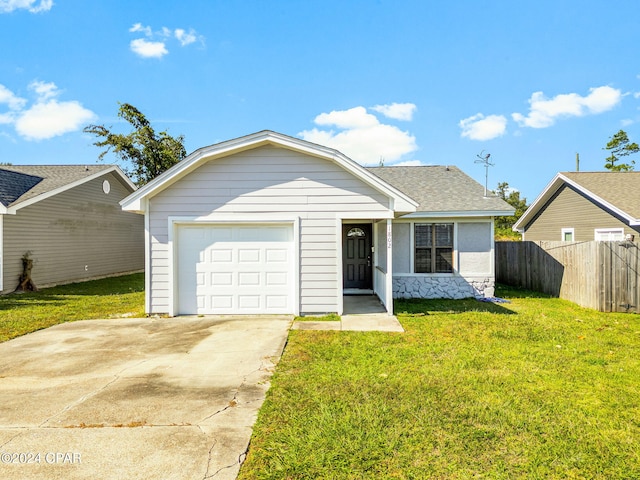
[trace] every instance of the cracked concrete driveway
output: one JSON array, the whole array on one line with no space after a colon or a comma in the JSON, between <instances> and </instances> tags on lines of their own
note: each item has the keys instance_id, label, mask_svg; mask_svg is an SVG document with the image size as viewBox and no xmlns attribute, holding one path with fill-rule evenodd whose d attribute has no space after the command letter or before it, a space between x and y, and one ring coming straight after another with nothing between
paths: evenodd
<instances>
[{"instance_id":1,"label":"cracked concrete driveway","mask_svg":"<svg viewBox=\"0 0 640 480\"><path fill-rule=\"evenodd\" d=\"M86 321L63 324L0 344L0 479L235 479L249 442L252 428L268 387L272 372L283 351L292 317L265 316L261 317L192 317Z\"/></svg>"}]
</instances>

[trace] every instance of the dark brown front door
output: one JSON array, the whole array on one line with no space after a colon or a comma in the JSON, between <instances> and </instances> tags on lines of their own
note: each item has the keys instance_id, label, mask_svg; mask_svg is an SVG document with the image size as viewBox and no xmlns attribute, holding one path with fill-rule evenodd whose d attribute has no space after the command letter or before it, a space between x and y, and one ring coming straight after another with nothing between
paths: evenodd
<instances>
[{"instance_id":1,"label":"dark brown front door","mask_svg":"<svg viewBox=\"0 0 640 480\"><path fill-rule=\"evenodd\" d=\"M371 250L372 242L371 238L372 234L371 224L360 224L356 225L343 225L343 289L372 289L372 254Z\"/></svg>"}]
</instances>

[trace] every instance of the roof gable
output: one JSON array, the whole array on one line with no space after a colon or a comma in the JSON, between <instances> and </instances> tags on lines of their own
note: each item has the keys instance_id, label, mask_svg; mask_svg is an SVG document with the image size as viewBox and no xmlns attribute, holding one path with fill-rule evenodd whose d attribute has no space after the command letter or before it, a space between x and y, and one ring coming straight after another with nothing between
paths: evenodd
<instances>
[{"instance_id":1,"label":"roof gable","mask_svg":"<svg viewBox=\"0 0 640 480\"><path fill-rule=\"evenodd\" d=\"M345 170L375 189L393 200L394 211L405 213L415 212L418 204L412 198L377 176L336 150L275 132L267 130L216 144L196 150L180 162L126 198L121 203L123 209L143 213L146 208L146 200L167 188L205 163L220 158L226 157L244 151L267 145L271 145L288 149L335 163Z\"/></svg>"},{"instance_id":2,"label":"roof gable","mask_svg":"<svg viewBox=\"0 0 640 480\"><path fill-rule=\"evenodd\" d=\"M15 213L19 209L45 199L81 184L111 172L117 175L124 184L133 192L136 188L126 175L115 165L94 165L90 166L78 165L8 165L0 167L0 213ZM11 183L14 179L17 183Z\"/></svg>"},{"instance_id":3,"label":"roof gable","mask_svg":"<svg viewBox=\"0 0 640 480\"><path fill-rule=\"evenodd\" d=\"M592 201L601 207L616 213L630 225L640 225L640 172L559 172L525 212L514 226L514 230L521 230L532 221L554 196L563 185L568 185L580 192Z\"/></svg>"},{"instance_id":4,"label":"roof gable","mask_svg":"<svg viewBox=\"0 0 640 480\"><path fill-rule=\"evenodd\" d=\"M452 166L391 166L389 167L371 167L367 169L398 189L409 194L419 204L416 211L448 215L513 215L514 208L498 196L484 196L484 187L456 167Z\"/></svg>"}]
</instances>

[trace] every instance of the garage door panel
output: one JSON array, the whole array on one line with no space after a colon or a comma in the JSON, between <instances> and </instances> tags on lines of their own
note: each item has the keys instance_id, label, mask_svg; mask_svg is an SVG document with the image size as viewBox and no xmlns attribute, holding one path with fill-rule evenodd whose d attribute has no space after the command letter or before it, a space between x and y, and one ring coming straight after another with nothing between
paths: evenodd
<instances>
[{"instance_id":1,"label":"garage door panel","mask_svg":"<svg viewBox=\"0 0 640 480\"><path fill-rule=\"evenodd\" d=\"M265 284L269 286L278 286L287 285L289 278L288 272L285 271L281 272L266 272Z\"/></svg>"},{"instance_id":2,"label":"garage door panel","mask_svg":"<svg viewBox=\"0 0 640 480\"><path fill-rule=\"evenodd\" d=\"M259 263L261 260L260 250L255 248L250 249L248 248L238 248L238 261L241 263Z\"/></svg>"},{"instance_id":3,"label":"garage door panel","mask_svg":"<svg viewBox=\"0 0 640 480\"><path fill-rule=\"evenodd\" d=\"M293 313L293 253L292 230L290 226L224 226L192 226L180 227L178 231L178 313L201 314L216 313L225 314L250 313Z\"/></svg>"},{"instance_id":4,"label":"garage door panel","mask_svg":"<svg viewBox=\"0 0 640 480\"><path fill-rule=\"evenodd\" d=\"M210 262L215 263L233 263L233 250L229 248L225 249L210 249L209 254Z\"/></svg>"},{"instance_id":5,"label":"garage door panel","mask_svg":"<svg viewBox=\"0 0 640 480\"><path fill-rule=\"evenodd\" d=\"M229 309L233 308L233 295L214 295L210 297L211 307L214 309Z\"/></svg>"},{"instance_id":6,"label":"garage door panel","mask_svg":"<svg viewBox=\"0 0 640 480\"><path fill-rule=\"evenodd\" d=\"M287 307L288 303L288 297L280 295L268 295L264 298L266 298L266 305L268 309L283 309Z\"/></svg>"},{"instance_id":7,"label":"garage door panel","mask_svg":"<svg viewBox=\"0 0 640 480\"><path fill-rule=\"evenodd\" d=\"M211 274L211 286L233 286L233 272L225 272L215 273L215 272Z\"/></svg>"},{"instance_id":8,"label":"garage door panel","mask_svg":"<svg viewBox=\"0 0 640 480\"><path fill-rule=\"evenodd\" d=\"M262 306L260 301L261 297L258 295L238 295L238 307L241 309L258 309Z\"/></svg>"},{"instance_id":9,"label":"garage door panel","mask_svg":"<svg viewBox=\"0 0 640 480\"><path fill-rule=\"evenodd\" d=\"M259 286L261 283L261 278L260 272L238 272L238 286L242 287L243 286Z\"/></svg>"},{"instance_id":10,"label":"garage door panel","mask_svg":"<svg viewBox=\"0 0 640 480\"><path fill-rule=\"evenodd\" d=\"M274 263L284 263L288 262L289 250L285 249L265 248L265 257L267 262Z\"/></svg>"}]
</instances>

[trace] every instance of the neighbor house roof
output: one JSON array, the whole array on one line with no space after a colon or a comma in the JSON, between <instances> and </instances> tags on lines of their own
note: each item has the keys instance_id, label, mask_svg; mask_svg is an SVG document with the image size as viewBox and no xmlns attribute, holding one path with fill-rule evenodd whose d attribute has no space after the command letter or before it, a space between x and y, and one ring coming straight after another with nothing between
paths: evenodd
<instances>
[{"instance_id":1,"label":"neighbor house roof","mask_svg":"<svg viewBox=\"0 0 640 480\"><path fill-rule=\"evenodd\" d=\"M14 213L18 209L36 202L112 171L119 175L125 183L135 190L135 186L131 182L117 166L111 165L94 165L89 166L81 165L4 165L0 166L0 213Z\"/></svg>"},{"instance_id":2,"label":"neighbor house roof","mask_svg":"<svg viewBox=\"0 0 640 480\"><path fill-rule=\"evenodd\" d=\"M405 193L418 202L417 215L422 212L444 216L472 215L510 215L514 214L514 208L496 195L484 196L484 187L456 167L452 166L392 166L388 167L371 167L367 169L388 183Z\"/></svg>"},{"instance_id":3,"label":"neighbor house roof","mask_svg":"<svg viewBox=\"0 0 640 480\"><path fill-rule=\"evenodd\" d=\"M625 219L631 225L640 225L640 172L560 172L552 180L543 191L529 207L514 226L514 230L524 228L547 204L551 200L561 187L568 185L605 209L609 210Z\"/></svg>"}]
</instances>

